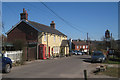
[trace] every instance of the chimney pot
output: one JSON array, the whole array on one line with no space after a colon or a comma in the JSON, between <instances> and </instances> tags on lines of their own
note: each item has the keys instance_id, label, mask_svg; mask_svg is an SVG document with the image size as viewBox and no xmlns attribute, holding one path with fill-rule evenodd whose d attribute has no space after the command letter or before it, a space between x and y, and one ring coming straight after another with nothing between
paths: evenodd
<instances>
[{"instance_id":1,"label":"chimney pot","mask_svg":"<svg viewBox=\"0 0 120 80\"><path fill-rule=\"evenodd\" d=\"M51 22L54 23L54 21Z\"/></svg>"},{"instance_id":2,"label":"chimney pot","mask_svg":"<svg viewBox=\"0 0 120 80\"><path fill-rule=\"evenodd\" d=\"M24 12L27 13L27 11Z\"/></svg>"},{"instance_id":3,"label":"chimney pot","mask_svg":"<svg viewBox=\"0 0 120 80\"><path fill-rule=\"evenodd\" d=\"M54 21L51 21L50 27L54 28L55 30L55 25Z\"/></svg>"}]
</instances>

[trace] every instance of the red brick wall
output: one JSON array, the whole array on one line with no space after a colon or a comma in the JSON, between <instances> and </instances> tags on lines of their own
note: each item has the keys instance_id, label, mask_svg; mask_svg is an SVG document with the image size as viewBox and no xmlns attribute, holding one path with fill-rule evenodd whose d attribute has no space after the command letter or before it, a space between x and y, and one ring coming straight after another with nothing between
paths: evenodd
<instances>
[{"instance_id":1,"label":"red brick wall","mask_svg":"<svg viewBox=\"0 0 120 80\"><path fill-rule=\"evenodd\" d=\"M19 25L10 32L7 34L8 39L7 40L8 42L12 42L16 40L21 40L27 42L37 42L37 40L38 32L33 28L27 24L23 22L22 21Z\"/></svg>"},{"instance_id":2,"label":"red brick wall","mask_svg":"<svg viewBox=\"0 0 120 80\"><path fill-rule=\"evenodd\" d=\"M22 31L17 28L13 29L7 36L7 40L8 42L12 42L19 39L19 40L23 40L26 41L26 34L22 32Z\"/></svg>"}]
</instances>

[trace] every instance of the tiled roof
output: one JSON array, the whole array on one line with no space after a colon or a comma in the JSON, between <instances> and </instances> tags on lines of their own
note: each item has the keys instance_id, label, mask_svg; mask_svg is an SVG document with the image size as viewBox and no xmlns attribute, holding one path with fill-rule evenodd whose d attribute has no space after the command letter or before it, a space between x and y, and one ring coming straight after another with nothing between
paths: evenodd
<instances>
[{"instance_id":1,"label":"tiled roof","mask_svg":"<svg viewBox=\"0 0 120 80\"><path fill-rule=\"evenodd\" d=\"M56 29L52 28L49 26L44 25L36 22L30 21L27 22L32 25L34 27L43 32L52 33L53 34L67 36Z\"/></svg>"},{"instance_id":2,"label":"tiled roof","mask_svg":"<svg viewBox=\"0 0 120 80\"><path fill-rule=\"evenodd\" d=\"M22 22L24 22L35 29L40 32L41 30L41 32L45 32L53 34L67 36L56 29L52 28L53 27L48 26L35 22L27 20L28 21L24 20L22 20L19 22L8 31L7 34L13 30L16 26Z\"/></svg>"},{"instance_id":3,"label":"tiled roof","mask_svg":"<svg viewBox=\"0 0 120 80\"><path fill-rule=\"evenodd\" d=\"M75 45L87 45L87 42L83 41L73 41L71 42Z\"/></svg>"}]
</instances>

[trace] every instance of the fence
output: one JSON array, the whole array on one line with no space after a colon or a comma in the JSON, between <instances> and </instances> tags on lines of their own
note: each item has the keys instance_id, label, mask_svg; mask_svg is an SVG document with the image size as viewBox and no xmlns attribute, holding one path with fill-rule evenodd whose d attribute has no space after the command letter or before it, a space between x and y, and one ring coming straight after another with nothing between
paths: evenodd
<instances>
[{"instance_id":1,"label":"fence","mask_svg":"<svg viewBox=\"0 0 120 80\"><path fill-rule=\"evenodd\" d=\"M6 51L4 55L6 57L8 57L13 61L11 62L16 63L17 61L21 61L22 57L22 55L23 51Z\"/></svg>"}]
</instances>

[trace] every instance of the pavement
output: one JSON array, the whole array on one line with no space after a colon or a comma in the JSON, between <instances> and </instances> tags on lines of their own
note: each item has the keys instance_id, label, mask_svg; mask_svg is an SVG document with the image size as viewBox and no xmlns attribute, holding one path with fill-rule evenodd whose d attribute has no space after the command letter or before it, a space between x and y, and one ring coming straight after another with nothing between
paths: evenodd
<instances>
[{"instance_id":1,"label":"pavement","mask_svg":"<svg viewBox=\"0 0 120 80\"><path fill-rule=\"evenodd\" d=\"M84 72L82 71L87 70L87 77L90 78L111 78L113 77L102 75L103 76L99 75L95 75L93 74L93 70L94 70L97 68L95 67L101 64L92 64L90 61L90 56L88 55L76 55L69 57L57 58L53 59L41 60L37 60L29 62L28 61L25 65L14 67L13 67L10 73L6 74L2 74L2 77L5 78L84 78Z\"/></svg>"}]
</instances>

